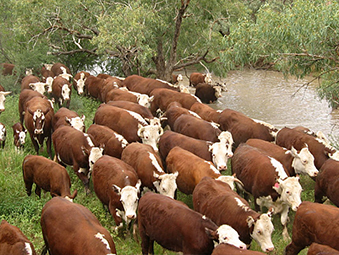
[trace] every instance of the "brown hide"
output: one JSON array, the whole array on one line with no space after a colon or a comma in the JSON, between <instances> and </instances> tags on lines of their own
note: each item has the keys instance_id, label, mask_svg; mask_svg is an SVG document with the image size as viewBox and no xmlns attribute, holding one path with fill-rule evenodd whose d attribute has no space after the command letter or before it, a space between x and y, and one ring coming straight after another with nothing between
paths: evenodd
<instances>
[{"instance_id":1,"label":"brown hide","mask_svg":"<svg viewBox=\"0 0 339 255\"><path fill-rule=\"evenodd\" d=\"M0 64L2 68L2 75L11 75L13 74L13 70L15 66L14 64L6 63L2 63Z\"/></svg>"},{"instance_id":2,"label":"brown hide","mask_svg":"<svg viewBox=\"0 0 339 255\"><path fill-rule=\"evenodd\" d=\"M52 95L55 99L55 100L59 105L59 107L61 107L61 103L60 103L59 99L62 99L64 105L65 101L66 103L66 108L69 108L70 104L71 96L72 86L70 82L64 78L60 76L58 76L53 80L52 87ZM67 85L70 90L69 95L69 100L65 100L63 97L62 92L62 87L65 85Z\"/></svg>"},{"instance_id":3,"label":"brown hide","mask_svg":"<svg viewBox=\"0 0 339 255\"><path fill-rule=\"evenodd\" d=\"M217 178L222 175L214 168L216 171L212 171L211 167L214 167L212 162L208 162L201 158L188 151L177 146L170 150L166 159L167 172L173 173L178 172L179 174L176 181L177 181L178 189L182 192L186 194L192 194L195 187L201 180L204 176L209 176L213 178Z\"/></svg>"},{"instance_id":4,"label":"brown hide","mask_svg":"<svg viewBox=\"0 0 339 255\"><path fill-rule=\"evenodd\" d=\"M81 71L79 72L74 76L73 81L73 87L76 91L77 89L77 82L81 77L82 72L84 75L84 79L86 79L89 75L90 77L90 73L89 72Z\"/></svg>"},{"instance_id":5,"label":"brown hide","mask_svg":"<svg viewBox=\"0 0 339 255\"><path fill-rule=\"evenodd\" d=\"M115 106L121 108L138 113L139 114L144 118L146 119L150 119L154 118L154 117L151 112L148 108L137 103L130 102L128 101L111 101L107 102L108 105Z\"/></svg>"},{"instance_id":6,"label":"brown hide","mask_svg":"<svg viewBox=\"0 0 339 255\"><path fill-rule=\"evenodd\" d=\"M267 253L257 252L259 251L246 250L240 249L232 245L224 243L217 245L214 249L212 253L212 255L251 255L263 255Z\"/></svg>"},{"instance_id":7,"label":"brown hide","mask_svg":"<svg viewBox=\"0 0 339 255\"><path fill-rule=\"evenodd\" d=\"M191 73L189 80L189 86L194 86L194 87L198 85L200 83L204 83L205 81L206 74L199 73L193 72L195 73Z\"/></svg>"},{"instance_id":8,"label":"brown hide","mask_svg":"<svg viewBox=\"0 0 339 255\"><path fill-rule=\"evenodd\" d=\"M15 226L10 224L5 220L2 220L0 226L0 254L5 255L27 255L28 253L26 249L26 244L28 244L29 245L32 252L32 255L36 255L36 253L35 249L33 245L18 227Z\"/></svg>"},{"instance_id":9,"label":"brown hide","mask_svg":"<svg viewBox=\"0 0 339 255\"><path fill-rule=\"evenodd\" d=\"M118 158L122 157L121 156L121 154L124 149L126 145L121 142L116 136L117 133L108 127L101 125L93 124L88 128L87 133L93 137L93 143L98 146L103 144L104 148L104 154L107 155Z\"/></svg>"},{"instance_id":10,"label":"brown hide","mask_svg":"<svg viewBox=\"0 0 339 255\"><path fill-rule=\"evenodd\" d=\"M100 101L102 101L100 97L100 93L103 88L105 83L105 79L99 78L95 76L91 75L89 76L88 76L85 82L85 87L88 95L91 97Z\"/></svg>"},{"instance_id":11,"label":"brown hide","mask_svg":"<svg viewBox=\"0 0 339 255\"><path fill-rule=\"evenodd\" d=\"M61 63L55 63L51 68L51 70L54 74L54 76L60 76L58 75L63 74L63 72L60 67L64 67L65 68L67 73L70 74L71 74L70 69L68 67Z\"/></svg>"},{"instance_id":12,"label":"brown hide","mask_svg":"<svg viewBox=\"0 0 339 255\"><path fill-rule=\"evenodd\" d=\"M207 121L212 122L219 123L220 114L221 113L206 104L198 102L196 102L191 106L190 110L196 113L203 119Z\"/></svg>"},{"instance_id":13,"label":"brown hide","mask_svg":"<svg viewBox=\"0 0 339 255\"><path fill-rule=\"evenodd\" d=\"M116 254L115 244L109 232L103 227L99 221L91 211L85 207L79 204L73 203L65 199L56 196L46 203L42 210L40 224L41 222L42 233L46 246L45 253L48 249L51 254L57 255L70 254L93 254L102 255L110 253L111 254ZM81 240L81 242L75 241L77 240ZM102 237L106 240L101 240Z\"/></svg>"},{"instance_id":14,"label":"brown hide","mask_svg":"<svg viewBox=\"0 0 339 255\"><path fill-rule=\"evenodd\" d=\"M72 195L70 192L71 183L69 175L67 171L64 167L53 161L42 156L29 155L24 158L22 165L23 174L27 195L30 196L33 183L37 184L36 185L35 193L41 198L41 189L50 193L52 197L56 196L67 197L71 199L74 199L77 193L76 189Z\"/></svg>"},{"instance_id":15,"label":"brown hide","mask_svg":"<svg viewBox=\"0 0 339 255\"><path fill-rule=\"evenodd\" d=\"M323 144L317 141L313 136L303 133L302 132L285 127L278 132L276 139L276 144L285 148L289 149L293 146L295 149L300 150L307 144L310 151L314 157L314 163L317 169L320 169L324 162L329 158L327 154L334 151L328 148Z\"/></svg>"},{"instance_id":16,"label":"brown hide","mask_svg":"<svg viewBox=\"0 0 339 255\"><path fill-rule=\"evenodd\" d=\"M55 114L52 123L53 130L55 130L59 127L64 126L71 126L69 122L66 121L66 117L70 119L73 118L80 117L76 112L68 109L64 107L61 107ZM83 128L83 132L85 132L85 125Z\"/></svg>"},{"instance_id":17,"label":"brown hide","mask_svg":"<svg viewBox=\"0 0 339 255\"><path fill-rule=\"evenodd\" d=\"M332 248L326 245L319 244L314 242L309 248L307 254L308 255L339 255L339 251Z\"/></svg>"},{"instance_id":18,"label":"brown hide","mask_svg":"<svg viewBox=\"0 0 339 255\"><path fill-rule=\"evenodd\" d=\"M164 116L167 118L166 122L173 131L174 127L174 124L177 118L181 116L183 114L188 114L193 115L191 114L195 112L191 112L187 109L183 107L182 106L181 104L176 101L173 102L171 102L168 106Z\"/></svg>"},{"instance_id":19,"label":"brown hide","mask_svg":"<svg viewBox=\"0 0 339 255\"><path fill-rule=\"evenodd\" d=\"M93 169L92 178L94 190L97 196L102 203L104 205L108 206L110 212L115 221L117 227L123 220L116 213L116 209L124 210L122 203L120 201L120 196L114 191L113 186L114 184L122 189L126 186L131 186L135 187L138 181L138 177L136 172L133 167L121 160L107 155L105 155L98 159L95 163Z\"/></svg>"},{"instance_id":20,"label":"brown hide","mask_svg":"<svg viewBox=\"0 0 339 255\"><path fill-rule=\"evenodd\" d=\"M25 132L25 130L21 123L19 122L15 123L12 127L13 133L14 145L18 148L23 148L23 146L24 145L20 144L19 135L20 132Z\"/></svg>"},{"instance_id":21,"label":"brown hide","mask_svg":"<svg viewBox=\"0 0 339 255\"><path fill-rule=\"evenodd\" d=\"M196 87L195 94L201 101L202 103L209 104L214 102L219 98L214 94L216 94L216 90L212 85L205 83L199 83Z\"/></svg>"},{"instance_id":22,"label":"brown hide","mask_svg":"<svg viewBox=\"0 0 339 255\"><path fill-rule=\"evenodd\" d=\"M339 206L339 162L335 160L329 159L325 161L325 162L322 166L317 177L316 176L315 195L314 193L315 198L315 202L322 203L323 201L323 197L326 196L329 200L330 198L331 202L337 206Z\"/></svg>"},{"instance_id":23,"label":"brown hide","mask_svg":"<svg viewBox=\"0 0 339 255\"><path fill-rule=\"evenodd\" d=\"M138 102L137 96L127 91L120 89L112 89L106 94L105 101L106 103L110 101L127 101L135 103L139 103Z\"/></svg>"},{"instance_id":24,"label":"brown hide","mask_svg":"<svg viewBox=\"0 0 339 255\"><path fill-rule=\"evenodd\" d=\"M184 203L162 195L150 192L148 192L140 198L138 210L138 223L141 240L142 254L153 253L153 242L155 241L166 249L177 252L181 251L184 254L211 254L214 247L213 242L206 233L206 228L212 231L217 230L217 225L213 223L210 219L204 217L199 213L191 209Z\"/></svg>"},{"instance_id":25,"label":"brown hide","mask_svg":"<svg viewBox=\"0 0 339 255\"><path fill-rule=\"evenodd\" d=\"M41 71L42 81L44 81L45 82L48 77L50 77L54 78L55 75L54 74L51 70L46 69L46 67L44 66L42 66Z\"/></svg>"},{"instance_id":26,"label":"brown hide","mask_svg":"<svg viewBox=\"0 0 339 255\"><path fill-rule=\"evenodd\" d=\"M292 255L297 254L303 249L307 246L309 246L314 242L329 246L337 250L339 249L339 243L338 239L339 233L339 210L337 207L330 205L325 205L306 201L302 202L297 211L294 219L292 233L292 242L286 247L285 252L286 255Z\"/></svg>"},{"instance_id":27,"label":"brown hide","mask_svg":"<svg viewBox=\"0 0 339 255\"><path fill-rule=\"evenodd\" d=\"M29 76L26 76L22 79L21 84L21 91L25 89L32 89L29 86L30 83L35 83L40 82L40 80L37 76L31 75L27 75Z\"/></svg>"},{"instance_id":28,"label":"brown hide","mask_svg":"<svg viewBox=\"0 0 339 255\"><path fill-rule=\"evenodd\" d=\"M21 91L19 97L19 106L18 106L20 118L20 123L23 124L24 117L24 113L26 109L26 103L31 99L34 97L38 97L43 98L45 97L38 92L34 91L30 89L25 89Z\"/></svg>"},{"instance_id":29,"label":"brown hide","mask_svg":"<svg viewBox=\"0 0 339 255\"><path fill-rule=\"evenodd\" d=\"M189 136L194 138L213 142L217 142L219 141L218 137L221 132L219 128L212 126L211 123L191 115L183 114L176 119L173 126L173 131Z\"/></svg>"}]
</instances>

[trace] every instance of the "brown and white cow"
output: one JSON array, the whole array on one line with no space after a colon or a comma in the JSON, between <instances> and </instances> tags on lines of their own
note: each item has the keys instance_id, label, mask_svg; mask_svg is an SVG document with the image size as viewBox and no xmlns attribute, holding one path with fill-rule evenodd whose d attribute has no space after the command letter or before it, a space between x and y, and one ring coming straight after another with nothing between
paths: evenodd
<instances>
[{"instance_id":1,"label":"brown and white cow","mask_svg":"<svg viewBox=\"0 0 339 255\"><path fill-rule=\"evenodd\" d=\"M318 171L314 164L314 158L307 146L298 151L292 146L290 151L278 145L269 142L264 140L251 138L251 139L247 140L246 144L255 147L259 149L269 156L273 157L281 163L285 168L288 172L290 176L296 176L296 174L306 174L312 177L317 177Z\"/></svg>"},{"instance_id":2,"label":"brown and white cow","mask_svg":"<svg viewBox=\"0 0 339 255\"><path fill-rule=\"evenodd\" d=\"M47 158L42 156L33 155L29 155L24 158L22 165L23 177L25 184L27 195L30 196L33 183L36 185L35 192L41 198L41 189L50 193L52 197L56 196L60 196L73 201L77 194L77 190L74 190L73 194L70 193L71 182L69 175L67 171L64 167L57 163Z\"/></svg>"},{"instance_id":3,"label":"brown and white cow","mask_svg":"<svg viewBox=\"0 0 339 255\"><path fill-rule=\"evenodd\" d=\"M333 149L328 147L314 137L305 133L300 132L287 127L285 127L278 132L276 139L276 144L283 147L289 149L293 146L295 149L300 150L307 145L309 150L314 157L314 163L317 169L320 169L327 159L329 159L329 155L330 155L336 152Z\"/></svg>"},{"instance_id":4,"label":"brown and white cow","mask_svg":"<svg viewBox=\"0 0 339 255\"><path fill-rule=\"evenodd\" d=\"M94 145L92 141L91 136L69 126L62 126L55 130L52 135L53 144L56 158L58 162L64 165L68 165L73 167L73 169L76 174L84 184L86 193L89 193L89 180L94 163L102 156L103 149Z\"/></svg>"},{"instance_id":5,"label":"brown and white cow","mask_svg":"<svg viewBox=\"0 0 339 255\"><path fill-rule=\"evenodd\" d=\"M26 139L27 129L26 131L20 122L16 122L12 127L13 133L14 143L16 150L21 149L23 149L25 142L26 144Z\"/></svg>"},{"instance_id":6,"label":"brown and white cow","mask_svg":"<svg viewBox=\"0 0 339 255\"><path fill-rule=\"evenodd\" d=\"M69 68L63 64L61 63L55 63L51 68L51 70L54 74L56 76L62 77L68 81L70 81L70 79L72 76Z\"/></svg>"},{"instance_id":7,"label":"brown and white cow","mask_svg":"<svg viewBox=\"0 0 339 255\"><path fill-rule=\"evenodd\" d=\"M94 124L104 125L110 128L116 132L122 135L129 143L138 141L151 145L157 152L157 143L160 137L163 133L163 129L160 125L160 121L155 118L150 120L157 123L155 124L149 123L137 113L130 111L117 107L109 105L102 104L97 110L94 117Z\"/></svg>"},{"instance_id":8,"label":"brown and white cow","mask_svg":"<svg viewBox=\"0 0 339 255\"><path fill-rule=\"evenodd\" d=\"M47 254L47 250L52 254L60 255L63 254L87 254L110 255L116 254L115 244L109 232L101 224L94 214L87 208L82 205L70 202L66 199L59 197L54 197L43 206L40 223L45 244L42 254ZM80 242L75 240L83 240Z\"/></svg>"},{"instance_id":9,"label":"brown and white cow","mask_svg":"<svg viewBox=\"0 0 339 255\"><path fill-rule=\"evenodd\" d=\"M43 147L42 146L45 139L46 139L47 151L51 159L52 157L51 144L52 124L52 120L54 115L54 111L49 101L46 99L39 97L34 97L26 102L26 108L25 112L24 119L25 126L28 131L30 135L31 140L34 146L36 153L39 154L39 146Z\"/></svg>"},{"instance_id":10,"label":"brown and white cow","mask_svg":"<svg viewBox=\"0 0 339 255\"><path fill-rule=\"evenodd\" d=\"M9 224L6 220L2 220L0 226L0 254L7 255L5 254L22 255L36 255L36 252L34 247L32 243L23 233L19 228L13 225Z\"/></svg>"},{"instance_id":11,"label":"brown and white cow","mask_svg":"<svg viewBox=\"0 0 339 255\"><path fill-rule=\"evenodd\" d=\"M109 105L119 107L127 110L135 112L139 114L145 119L150 119L154 118L154 117L148 108L139 104L127 101L110 101L106 103Z\"/></svg>"},{"instance_id":12,"label":"brown and white cow","mask_svg":"<svg viewBox=\"0 0 339 255\"><path fill-rule=\"evenodd\" d=\"M201 181L203 177L208 176L215 179L220 180L227 183L234 189L234 182L242 183L238 179L233 176L229 176L221 175L219 171L215 168L212 162L203 159L186 150L177 146L170 150L166 159L167 172L174 173L178 172L177 183L178 189L182 192L186 194L192 194L195 187Z\"/></svg>"},{"instance_id":13,"label":"brown and white cow","mask_svg":"<svg viewBox=\"0 0 339 255\"><path fill-rule=\"evenodd\" d=\"M219 181L207 176L200 181L195 188L193 194L193 203L194 209L204 215L205 215L218 225L226 224L231 226L239 233L239 237L246 245L250 245L253 238L258 243L264 252L270 252L274 250L274 246L271 239L271 236L274 229L271 218L272 212L261 214L251 209L247 201L231 189L229 185L223 182Z\"/></svg>"},{"instance_id":14,"label":"brown and white cow","mask_svg":"<svg viewBox=\"0 0 339 255\"><path fill-rule=\"evenodd\" d=\"M47 69L44 65L41 69L41 76L42 78L41 81L49 85L47 87L46 90L47 88L47 93L51 93L52 91L52 85L54 78L54 73L49 69Z\"/></svg>"},{"instance_id":15,"label":"brown and white cow","mask_svg":"<svg viewBox=\"0 0 339 255\"><path fill-rule=\"evenodd\" d=\"M21 91L25 89L30 89L39 92L43 96L46 91L50 93L51 89L50 85L45 82L41 82L39 78L35 76L31 75L28 75L23 78L21 82Z\"/></svg>"},{"instance_id":16,"label":"brown and white cow","mask_svg":"<svg viewBox=\"0 0 339 255\"><path fill-rule=\"evenodd\" d=\"M316 179L315 189L314 194L315 198L315 202L320 203L324 202L323 201L323 197L327 197L331 202L337 206L339 206L339 161L333 160L334 159L329 159L325 161L325 162L322 166Z\"/></svg>"},{"instance_id":17,"label":"brown and white cow","mask_svg":"<svg viewBox=\"0 0 339 255\"><path fill-rule=\"evenodd\" d=\"M5 125L2 123L0 123L0 148L3 149L4 149L5 144L6 140L6 134L7 134Z\"/></svg>"},{"instance_id":18,"label":"brown and white cow","mask_svg":"<svg viewBox=\"0 0 339 255\"><path fill-rule=\"evenodd\" d=\"M243 182L245 191L246 191L253 195L257 212L261 207L274 208L273 214L281 213L281 222L283 226L283 236L285 240L289 238L287 230L288 212L290 208L294 211L296 211L301 202L301 194L302 188L299 182L299 177L289 177L288 173L280 162L273 158L266 155L256 148L245 144L240 144L234 153L231 163L233 173Z\"/></svg>"},{"instance_id":19,"label":"brown and white cow","mask_svg":"<svg viewBox=\"0 0 339 255\"><path fill-rule=\"evenodd\" d=\"M70 126L82 132L85 132L85 127L84 120L85 122L85 117L83 114L81 117L74 111L68 109L64 107L61 107L55 114L52 123L53 130L56 130L58 127L63 126Z\"/></svg>"},{"instance_id":20,"label":"brown and white cow","mask_svg":"<svg viewBox=\"0 0 339 255\"><path fill-rule=\"evenodd\" d=\"M103 205L108 206L109 211L113 217L116 224L116 231L123 226L123 220L129 226L130 221L136 218L136 212L138 204L141 183L136 172L133 167L121 160L107 155L103 156L97 160L93 167L92 179L95 193Z\"/></svg>"},{"instance_id":21,"label":"brown and white cow","mask_svg":"<svg viewBox=\"0 0 339 255\"><path fill-rule=\"evenodd\" d=\"M179 82L183 81L183 77L182 74L172 74L172 78L171 83L175 85L176 84L181 83Z\"/></svg>"},{"instance_id":22,"label":"brown and white cow","mask_svg":"<svg viewBox=\"0 0 339 255\"><path fill-rule=\"evenodd\" d=\"M232 147L232 142L228 141L224 142L217 142L213 143L209 141L193 138L173 131L167 130L160 138L158 143L159 147L159 153L164 163L167 156L171 149L177 146L189 151L198 156L208 161L211 161L219 171L227 170L227 165L228 159L233 156Z\"/></svg>"},{"instance_id":23,"label":"brown and white cow","mask_svg":"<svg viewBox=\"0 0 339 255\"><path fill-rule=\"evenodd\" d=\"M88 128L87 133L92 136L93 143L96 144L103 145L104 149L103 153L106 155L113 156L111 157L121 158L121 154L128 144L127 140L121 135L106 126L95 124L93 124Z\"/></svg>"},{"instance_id":24,"label":"brown and white cow","mask_svg":"<svg viewBox=\"0 0 339 255\"><path fill-rule=\"evenodd\" d=\"M326 245L319 244L315 242L311 244L308 250L307 255L339 255L339 250L334 249Z\"/></svg>"},{"instance_id":25,"label":"brown and white cow","mask_svg":"<svg viewBox=\"0 0 339 255\"><path fill-rule=\"evenodd\" d=\"M142 187L146 187L152 190L154 190L161 194L174 198L177 187L176 180L178 173L165 173L161 160L159 156L150 145L135 142L128 145L123 151L121 156L121 160L132 166L135 170L142 183Z\"/></svg>"},{"instance_id":26,"label":"brown and white cow","mask_svg":"<svg viewBox=\"0 0 339 255\"><path fill-rule=\"evenodd\" d=\"M221 111L213 109L212 107L206 104L198 102L196 102L191 106L190 110L196 113L203 119L207 121L212 122L219 123L219 120Z\"/></svg>"},{"instance_id":27,"label":"brown and white cow","mask_svg":"<svg viewBox=\"0 0 339 255\"><path fill-rule=\"evenodd\" d=\"M134 92L123 89L111 89L109 92L108 91L104 100L106 103L110 101L127 101L140 104L141 105L148 108L150 107L150 104L153 99L153 97L149 97L148 95Z\"/></svg>"},{"instance_id":28,"label":"brown and white cow","mask_svg":"<svg viewBox=\"0 0 339 255\"><path fill-rule=\"evenodd\" d=\"M232 245L223 243L216 246L213 250L212 255L251 255L263 255L267 253L257 252L259 251L246 250L240 249Z\"/></svg>"},{"instance_id":29,"label":"brown and white cow","mask_svg":"<svg viewBox=\"0 0 339 255\"><path fill-rule=\"evenodd\" d=\"M73 86L75 90L76 90L79 95L81 95L85 94L85 82L90 74L90 73L83 71L81 71L76 74L73 79Z\"/></svg>"},{"instance_id":30,"label":"brown and white cow","mask_svg":"<svg viewBox=\"0 0 339 255\"><path fill-rule=\"evenodd\" d=\"M199 98L203 104L204 103L209 104L214 102L223 95L221 94L223 91L223 87L218 85L219 84L213 85L205 83L200 83L196 86L195 95L195 96Z\"/></svg>"},{"instance_id":31,"label":"brown and white cow","mask_svg":"<svg viewBox=\"0 0 339 255\"><path fill-rule=\"evenodd\" d=\"M339 231L338 227L339 221L339 209L336 207L331 205L327 205L309 202L310 201L304 201L299 207L296 213L293 224L292 235L292 242L286 247L285 252L286 255L294 255L298 254L301 250L310 245L314 242L325 245L329 246L339 251Z\"/></svg>"},{"instance_id":32,"label":"brown and white cow","mask_svg":"<svg viewBox=\"0 0 339 255\"><path fill-rule=\"evenodd\" d=\"M72 86L70 82L64 78L60 76L58 76L53 80L52 87L52 95L54 98L56 102L58 102L59 107L61 107L66 101L66 108L69 108L70 104L71 96Z\"/></svg>"},{"instance_id":33,"label":"brown and white cow","mask_svg":"<svg viewBox=\"0 0 339 255\"><path fill-rule=\"evenodd\" d=\"M195 87L200 83L204 83L211 84L212 82L212 77L211 73L209 73L205 74L194 72L190 74L189 82L189 86L191 86Z\"/></svg>"},{"instance_id":34,"label":"brown and white cow","mask_svg":"<svg viewBox=\"0 0 339 255\"><path fill-rule=\"evenodd\" d=\"M138 210L138 223L141 240L142 254L154 254L154 240L164 248L177 252L182 252L186 255L191 254L211 254L214 247L213 240L223 243L228 243L246 250L246 245L239 240L238 234L234 229L227 225L218 226L208 218L197 212L191 209L184 203L163 195L150 192L148 192L140 198Z\"/></svg>"},{"instance_id":35,"label":"brown and white cow","mask_svg":"<svg viewBox=\"0 0 339 255\"><path fill-rule=\"evenodd\" d=\"M101 78L91 75L89 75L86 80L85 83L85 90L87 91L87 95L102 102L106 99L102 98L101 97L101 92L104 87L106 83L105 79Z\"/></svg>"}]
</instances>

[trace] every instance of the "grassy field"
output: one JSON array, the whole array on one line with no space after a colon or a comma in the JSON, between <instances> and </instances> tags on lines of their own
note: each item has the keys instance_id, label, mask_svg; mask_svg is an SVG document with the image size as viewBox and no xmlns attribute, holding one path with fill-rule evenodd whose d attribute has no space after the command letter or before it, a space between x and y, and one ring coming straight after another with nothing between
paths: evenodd
<instances>
[{"instance_id":1,"label":"grassy field","mask_svg":"<svg viewBox=\"0 0 339 255\"><path fill-rule=\"evenodd\" d=\"M18 95L8 96L5 105L7 110L0 115L0 121L6 125L7 131L6 147L0 151L0 220L4 219L21 229L26 236L32 241L37 252L40 253L44 244L40 224L40 219L41 211L45 203L51 198L49 193L43 194L40 200L33 191L29 198L26 193L22 175L21 165L25 156L29 154L35 154L32 144L29 137L27 137L27 143L23 152L19 154L15 152L13 141L12 125L19 121L18 106ZM88 195L85 194L83 186L81 182L74 173L71 167L67 167L69 173L72 181L72 186L71 191L78 188L78 195L74 202L84 205L92 211L106 229L110 231L113 237L117 250L117 254L141 254L141 248L140 243L136 242L130 235L118 235L113 231L114 223L113 219L109 213L105 210L93 191L93 187L90 186L92 192ZM70 109L74 110L80 115L84 114L86 117L86 129L92 124L95 111L100 103L93 100L77 96L73 91ZM282 254L288 242L282 241L282 229L279 216L275 215L273 219L273 223L275 227L272 238L276 249L270 254ZM301 183L303 187L302 200L313 201L313 197L314 181L306 176L301 176ZM179 192L178 199L186 203L192 208L192 196L187 196ZM156 254L176 254L156 245L155 250ZM290 212L290 223L288 227L290 235L295 212ZM255 250L260 251L260 247L253 240L251 250ZM45 147L41 154L47 157ZM307 254L306 249L299 254Z\"/></svg>"}]
</instances>

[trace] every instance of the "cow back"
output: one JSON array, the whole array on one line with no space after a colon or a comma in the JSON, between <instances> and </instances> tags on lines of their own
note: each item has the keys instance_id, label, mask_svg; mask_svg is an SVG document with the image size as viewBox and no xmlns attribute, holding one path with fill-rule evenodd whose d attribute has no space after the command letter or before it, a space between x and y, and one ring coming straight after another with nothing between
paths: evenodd
<instances>
[{"instance_id":1,"label":"cow back","mask_svg":"<svg viewBox=\"0 0 339 255\"><path fill-rule=\"evenodd\" d=\"M148 108L137 103L135 103L128 101L111 101L107 102L108 105L115 106L121 108L138 113L139 114L144 118L146 119L150 119L154 118L154 117L151 112Z\"/></svg>"},{"instance_id":2,"label":"cow back","mask_svg":"<svg viewBox=\"0 0 339 255\"><path fill-rule=\"evenodd\" d=\"M66 69L66 73L71 74L70 69L65 65L61 63L55 63L51 68L51 70L54 74L54 76L60 76L58 75L63 74L63 72L61 68L62 67Z\"/></svg>"},{"instance_id":3,"label":"cow back","mask_svg":"<svg viewBox=\"0 0 339 255\"><path fill-rule=\"evenodd\" d=\"M127 91L120 89L112 89L106 94L105 101L106 103L110 101L127 101L135 103L139 103L138 102L137 96Z\"/></svg>"},{"instance_id":4,"label":"cow back","mask_svg":"<svg viewBox=\"0 0 339 255\"><path fill-rule=\"evenodd\" d=\"M240 249L232 245L223 243L218 245L213 249L212 255L238 255L236 254L243 255L263 255L267 253L257 252L259 251L246 250Z\"/></svg>"},{"instance_id":5,"label":"cow back","mask_svg":"<svg viewBox=\"0 0 339 255\"><path fill-rule=\"evenodd\" d=\"M70 126L70 124L66 121L66 117L68 118L72 118L79 117L79 115L74 111L68 109L64 107L61 107L54 115L52 123L53 128L55 131L58 127L63 126Z\"/></svg>"},{"instance_id":6,"label":"cow back","mask_svg":"<svg viewBox=\"0 0 339 255\"><path fill-rule=\"evenodd\" d=\"M219 123L220 113L221 112L219 112L208 105L203 103L197 102L191 106L190 110L196 113L203 119L207 121L212 122Z\"/></svg>"},{"instance_id":7,"label":"cow back","mask_svg":"<svg viewBox=\"0 0 339 255\"><path fill-rule=\"evenodd\" d=\"M22 79L21 84L21 91L25 89L32 89L29 86L30 83L33 83L40 82L40 80L37 76L31 75L27 75L29 76L26 76Z\"/></svg>"},{"instance_id":8,"label":"cow back","mask_svg":"<svg viewBox=\"0 0 339 255\"><path fill-rule=\"evenodd\" d=\"M326 245L319 244L315 242L309 247L307 254L308 255L339 255L339 251L330 247Z\"/></svg>"}]
</instances>

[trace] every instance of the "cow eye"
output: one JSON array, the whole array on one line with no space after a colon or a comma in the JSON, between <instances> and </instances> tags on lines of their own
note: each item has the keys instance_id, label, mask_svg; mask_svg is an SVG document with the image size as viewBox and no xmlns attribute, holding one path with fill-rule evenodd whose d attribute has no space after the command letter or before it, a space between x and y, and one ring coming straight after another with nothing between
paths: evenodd
<instances>
[{"instance_id":1,"label":"cow eye","mask_svg":"<svg viewBox=\"0 0 339 255\"><path fill-rule=\"evenodd\" d=\"M262 233L259 229L257 233L260 235L262 234Z\"/></svg>"},{"instance_id":2,"label":"cow eye","mask_svg":"<svg viewBox=\"0 0 339 255\"><path fill-rule=\"evenodd\" d=\"M290 191L286 191L287 194L290 194Z\"/></svg>"},{"instance_id":3,"label":"cow eye","mask_svg":"<svg viewBox=\"0 0 339 255\"><path fill-rule=\"evenodd\" d=\"M224 240L227 240L228 238L229 237L224 237Z\"/></svg>"},{"instance_id":4,"label":"cow eye","mask_svg":"<svg viewBox=\"0 0 339 255\"><path fill-rule=\"evenodd\" d=\"M307 160L303 160L302 163L302 164L306 165L304 164L307 164Z\"/></svg>"}]
</instances>

